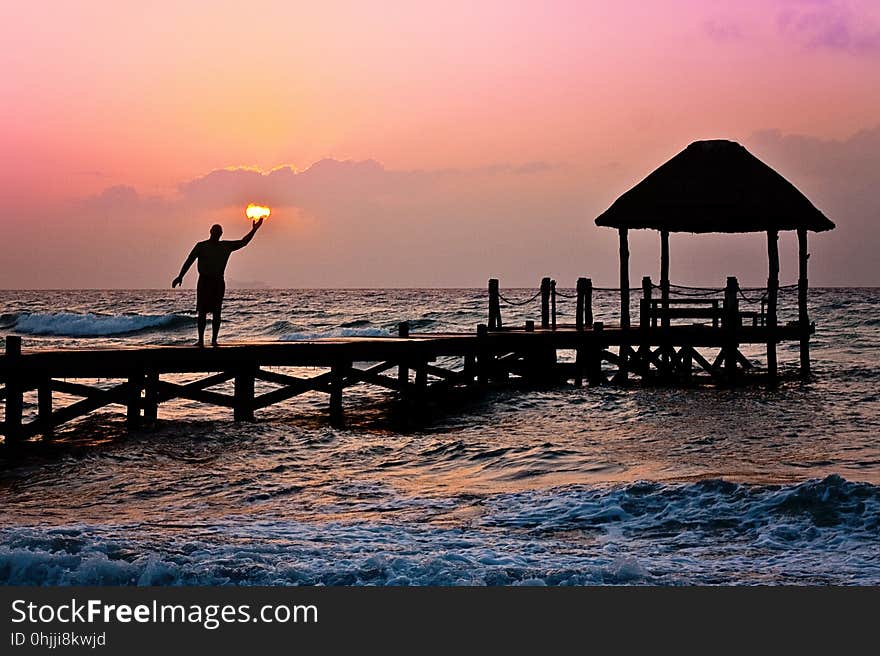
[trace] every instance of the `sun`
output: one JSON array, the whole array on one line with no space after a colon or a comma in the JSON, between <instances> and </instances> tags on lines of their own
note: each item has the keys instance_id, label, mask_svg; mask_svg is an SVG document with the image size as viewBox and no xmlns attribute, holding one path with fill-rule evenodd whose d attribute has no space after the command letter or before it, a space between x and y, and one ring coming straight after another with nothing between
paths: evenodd
<instances>
[{"instance_id":1,"label":"sun","mask_svg":"<svg viewBox=\"0 0 880 656\"><path fill-rule=\"evenodd\" d=\"M269 207L257 205L252 203L246 207L246 215L248 219L255 220L267 218L271 214L271 210Z\"/></svg>"}]
</instances>

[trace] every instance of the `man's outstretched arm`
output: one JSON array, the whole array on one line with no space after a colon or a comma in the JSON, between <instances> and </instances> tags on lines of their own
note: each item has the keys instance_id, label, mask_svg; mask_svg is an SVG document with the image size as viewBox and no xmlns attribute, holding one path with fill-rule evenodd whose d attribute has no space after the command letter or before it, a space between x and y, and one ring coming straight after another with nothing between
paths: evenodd
<instances>
[{"instance_id":1,"label":"man's outstretched arm","mask_svg":"<svg viewBox=\"0 0 880 656\"><path fill-rule=\"evenodd\" d=\"M193 249L183 264L178 276L172 283L172 288L178 287L182 284L183 278L189 269L196 260L198 255L196 245Z\"/></svg>"},{"instance_id":2,"label":"man's outstretched arm","mask_svg":"<svg viewBox=\"0 0 880 656\"><path fill-rule=\"evenodd\" d=\"M263 223L263 219L253 222L253 226L251 230L246 236L239 240L229 242L232 251L237 250L242 248L249 244L257 231Z\"/></svg>"}]
</instances>

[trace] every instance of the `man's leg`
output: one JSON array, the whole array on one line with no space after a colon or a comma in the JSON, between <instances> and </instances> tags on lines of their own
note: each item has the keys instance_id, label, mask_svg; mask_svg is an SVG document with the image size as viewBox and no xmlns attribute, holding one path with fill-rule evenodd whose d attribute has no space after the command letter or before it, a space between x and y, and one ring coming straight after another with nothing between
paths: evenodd
<instances>
[{"instance_id":1,"label":"man's leg","mask_svg":"<svg viewBox=\"0 0 880 656\"><path fill-rule=\"evenodd\" d=\"M204 346L204 335L206 327L207 318L206 317L206 312L200 309L198 312L197 324L198 334L198 346Z\"/></svg>"},{"instance_id":2,"label":"man's leg","mask_svg":"<svg viewBox=\"0 0 880 656\"><path fill-rule=\"evenodd\" d=\"M221 311L222 310L218 309L213 312L212 319L212 345L215 346L218 344L218 336L220 328L221 322Z\"/></svg>"}]
</instances>

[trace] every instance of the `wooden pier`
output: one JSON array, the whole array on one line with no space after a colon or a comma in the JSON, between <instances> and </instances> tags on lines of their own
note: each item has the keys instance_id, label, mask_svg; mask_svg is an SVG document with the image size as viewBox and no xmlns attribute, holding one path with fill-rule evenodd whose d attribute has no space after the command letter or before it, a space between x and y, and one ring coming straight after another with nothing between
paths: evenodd
<instances>
[{"instance_id":1,"label":"wooden pier","mask_svg":"<svg viewBox=\"0 0 880 656\"><path fill-rule=\"evenodd\" d=\"M331 419L342 419L344 390L360 384L388 389L417 413L432 398L456 388L483 388L515 379L542 384L626 384L635 378L647 383L688 385L703 381L729 385L752 381L778 381L777 344L786 340L799 342L801 377L810 377L809 342L815 328L808 315L807 232L831 230L835 225L789 182L736 143L718 140L693 143L620 197L595 222L619 231L620 284L612 291L620 296L620 312L614 324L596 320L593 301L594 286L589 278L579 278L572 293L565 293L547 276L534 294L516 300L506 297L497 278L488 282L488 321L469 333L412 335L406 322L399 325L398 336L236 344L215 349L163 346L95 349L23 350L20 336L7 336L5 354L0 357L0 395L5 407L2 431L6 445L40 434L49 437L57 426L109 405L123 406L130 426L155 421L160 404L179 398L230 408L236 421L252 421L257 411L308 392L327 393ZM684 287L670 283L670 233L766 233L769 266L766 290L743 290L734 276L721 288ZM660 233L660 285L645 276L640 287L630 288L629 230L652 229ZM797 284L786 287L779 286L779 231L797 232L799 261ZM512 327L502 314L503 306L540 305L540 317ZM782 325L777 318L781 292L797 293L797 319ZM574 298L575 316L568 325L557 321L557 298ZM766 363L761 367L741 353L742 345L758 344L766 346ZM56 393L80 398L65 407L55 408ZM25 396L36 393L36 412L24 413ZM637 323L632 324L631 299L638 294ZM232 381L232 394L211 389ZM256 381L275 386L257 395ZM180 382L181 374L199 374L197 379ZM114 381L109 387L88 382L96 379ZM305 378L300 368L320 370ZM574 358L560 358L562 350L574 353Z\"/></svg>"},{"instance_id":2,"label":"wooden pier","mask_svg":"<svg viewBox=\"0 0 880 656\"><path fill-rule=\"evenodd\" d=\"M808 341L814 325L799 323L771 328L763 315L740 310L735 278L729 280L723 301L694 299L667 302L667 309L653 297L650 279L644 279L638 326L593 322L592 283L584 277L576 282L576 320L568 325L556 321L556 282L545 277L537 294L528 299L541 307L540 320L514 327L504 324L500 308L507 302L496 279L489 282L489 321L470 333L410 333L408 323L401 323L396 337L332 338L293 342L247 342L212 348L173 346L23 350L20 336L7 336L5 353L0 359L0 397L6 406L2 433L8 444L40 434L50 439L55 427L107 406L123 407L130 427L156 421L160 405L179 398L229 408L235 421L253 421L257 411L308 392L326 393L332 421L342 421L344 390L361 384L390 390L411 412L420 413L431 400L456 388L481 389L514 381L539 384L625 384L630 378L653 384L739 384L767 374L743 355L739 346L787 340ZM35 412L24 413L25 394L36 395ZM79 399L63 407L56 407L58 393ZM255 382L271 383L272 389L256 394ZM232 381L232 393L211 389ZM688 319L688 325L673 325L672 319ZM565 351L575 354L568 362L559 356ZM314 375L302 376L302 367L314 370ZM180 383L182 374L199 375Z\"/></svg>"}]
</instances>

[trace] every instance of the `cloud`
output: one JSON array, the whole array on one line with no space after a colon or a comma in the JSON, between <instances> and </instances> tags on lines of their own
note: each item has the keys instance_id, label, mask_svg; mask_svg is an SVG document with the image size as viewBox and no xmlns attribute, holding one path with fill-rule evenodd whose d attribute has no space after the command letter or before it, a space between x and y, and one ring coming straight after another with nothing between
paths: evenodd
<instances>
[{"instance_id":1,"label":"cloud","mask_svg":"<svg viewBox=\"0 0 880 656\"><path fill-rule=\"evenodd\" d=\"M880 240L880 197L876 194L880 184L880 125L860 131L846 139L825 139L807 135L785 134L777 130L768 130L755 133L747 142L748 147L797 186L838 225L834 231L817 237L813 249L819 253L810 260L813 274L821 279L842 283L876 285L880 276L877 265L876 245Z\"/></svg>"},{"instance_id":2,"label":"cloud","mask_svg":"<svg viewBox=\"0 0 880 656\"><path fill-rule=\"evenodd\" d=\"M808 49L836 51L856 55L880 55L880 29L876 16L872 16L871 6L856 2L827 1L790 3L777 15L777 26L780 34L795 41Z\"/></svg>"},{"instance_id":3,"label":"cloud","mask_svg":"<svg viewBox=\"0 0 880 656\"><path fill-rule=\"evenodd\" d=\"M747 31L744 25L738 20L731 18L712 18L707 20L703 24L703 30L710 39L717 42L737 42L747 39Z\"/></svg>"}]
</instances>

